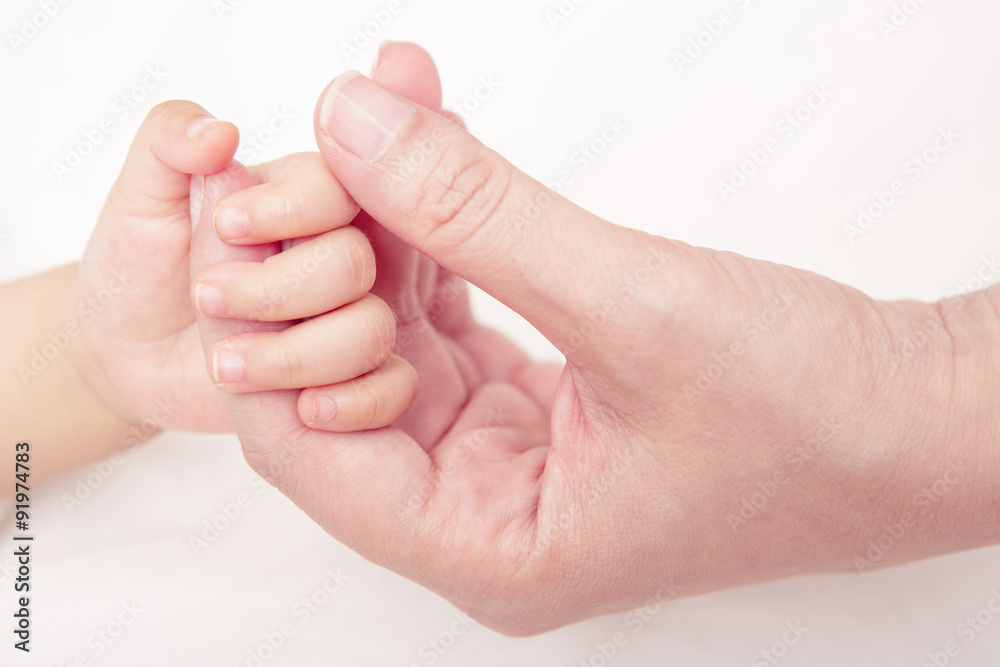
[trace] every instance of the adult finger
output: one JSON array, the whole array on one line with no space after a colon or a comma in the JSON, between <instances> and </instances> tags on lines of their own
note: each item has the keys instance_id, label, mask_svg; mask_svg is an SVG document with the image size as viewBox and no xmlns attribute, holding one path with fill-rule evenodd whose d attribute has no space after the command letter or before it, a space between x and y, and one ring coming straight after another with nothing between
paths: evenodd
<instances>
[{"instance_id":1,"label":"adult finger","mask_svg":"<svg viewBox=\"0 0 1000 667\"><path fill-rule=\"evenodd\" d=\"M399 238L519 312L567 354L577 346L574 336L583 320L596 317L605 325L614 325L603 307L619 301L618 285L649 251L648 236L609 223L577 206L520 171L455 124L396 95L356 72L349 72L331 83L318 104L315 122L320 151L331 170L362 208ZM618 333L597 327L582 344L599 346ZM668 256L671 244L661 244Z\"/></svg>"}]
</instances>

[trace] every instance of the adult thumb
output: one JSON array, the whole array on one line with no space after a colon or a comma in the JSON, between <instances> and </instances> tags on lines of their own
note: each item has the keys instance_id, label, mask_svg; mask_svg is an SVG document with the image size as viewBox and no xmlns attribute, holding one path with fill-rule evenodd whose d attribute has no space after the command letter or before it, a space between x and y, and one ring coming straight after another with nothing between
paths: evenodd
<instances>
[{"instance_id":1,"label":"adult thumb","mask_svg":"<svg viewBox=\"0 0 1000 667\"><path fill-rule=\"evenodd\" d=\"M522 172L457 125L394 94L353 70L334 80L320 99L315 118L318 145L327 165L363 209L402 240L520 313L569 357L580 345L579 326L616 296L616 288L643 247L639 233L609 223L573 204ZM596 326L586 338L591 345L605 337Z\"/></svg>"}]
</instances>

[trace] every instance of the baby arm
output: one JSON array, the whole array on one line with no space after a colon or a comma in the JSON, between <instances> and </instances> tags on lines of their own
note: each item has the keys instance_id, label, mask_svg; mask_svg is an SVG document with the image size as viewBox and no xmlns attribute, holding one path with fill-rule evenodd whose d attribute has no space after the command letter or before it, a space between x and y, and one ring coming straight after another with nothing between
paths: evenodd
<instances>
[{"instance_id":1,"label":"baby arm","mask_svg":"<svg viewBox=\"0 0 1000 667\"><path fill-rule=\"evenodd\" d=\"M0 421L10 442L29 441L33 482L137 444L166 425L205 431L231 428L230 418L206 374L194 327L194 311L187 297L188 279L176 269L187 264L190 235L187 195L190 173L212 173L224 167L237 147L238 135L234 126L215 119L194 103L174 101L161 104L151 111L138 132L118 178L109 193L81 261L0 287L0 306L9 324L0 331L0 347L6 356L7 371L0 379Z\"/></svg>"}]
</instances>

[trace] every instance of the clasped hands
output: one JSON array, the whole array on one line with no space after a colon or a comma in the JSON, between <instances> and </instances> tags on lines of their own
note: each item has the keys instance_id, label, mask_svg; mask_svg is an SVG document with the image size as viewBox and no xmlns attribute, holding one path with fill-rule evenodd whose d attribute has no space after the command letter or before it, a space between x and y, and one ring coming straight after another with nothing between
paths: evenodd
<instances>
[{"instance_id":1,"label":"clasped hands","mask_svg":"<svg viewBox=\"0 0 1000 667\"><path fill-rule=\"evenodd\" d=\"M371 79L353 72L338 77L320 97L314 121L319 150L248 168L233 162L238 132L190 102L157 106L140 131L78 271L70 303L99 288L112 269L133 275L128 290L87 334L75 360L95 394L124 421L141 419L158 398L179 406L162 425L191 430L236 430L249 464L335 537L367 558L427 586L489 626L510 634L530 634L643 603L660 590L681 596L794 574L854 569L855 557L952 463L974 461L952 497L918 520L879 566L998 541L997 440L981 416L995 410L978 335L999 331L993 293L983 292L959 303L882 303L816 274L678 243L607 222L551 192L471 137L441 106L441 86L429 56L413 44L384 46ZM475 322L467 300L466 279L521 314L566 355L566 365L535 363L506 338ZM764 485L775 490L753 516L740 516L744 501ZM928 340L919 353L898 364L900 350L918 334ZM669 202L649 215L669 216ZM811 456L792 457L808 443Z\"/></svg>"}]
</instances>

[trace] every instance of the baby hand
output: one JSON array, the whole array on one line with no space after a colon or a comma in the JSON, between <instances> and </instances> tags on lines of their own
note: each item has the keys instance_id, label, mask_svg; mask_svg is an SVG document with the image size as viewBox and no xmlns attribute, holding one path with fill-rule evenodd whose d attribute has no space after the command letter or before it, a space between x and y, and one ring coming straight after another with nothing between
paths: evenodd
<instances>
[{"instance_id":1,"label":"baby hand","mask_svg":"<svg viewBox=\"0 0 1000 667\"><path fill-rule=\"evenodd\" d=\"M174 101L161 104L152 110L137 133L120 174L108 196L79 266L66 268L72 272L62 309L62 320L78 323L80 332L68 352L74 366L96 397L125 423L201 431L231 430L231 419L206 373L195 324L195 313L188 296L188 263L191 232L188 196L190 174L214 173L228 164L239 142L235 126L212 118L203 108L190 102ZM147 435L156 428L143 428Z\"/></svg>"},{"instance_id":2,"label":"baby hand","mask_svg":"<svg viewBox=\"0 0 1000 667\"><path fill-rule=\"evenodd\" d=\"M395 314L383 300L369 293L375 279L375 257L366 235L350 224L360 210L332 175L318 153L292 155L251 172L234 162L223 173L192 181L192 202L200 201L202 224L211 224L219 238L212 239L220 250L225 247L220 238L239 245L242 261L224 261L205 267L193 277L192 297L203 316L274 324L263 330L257 327L217 341L209 351L211 374L219 387L230 394L304 388L298 398L298 416L311 427L331 431L355 431L388 426L407 410L417 394L417 374L408 362L392 354L396 332Z\"/></svg>"}]
</instances>

